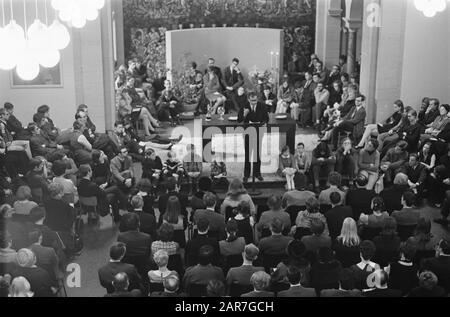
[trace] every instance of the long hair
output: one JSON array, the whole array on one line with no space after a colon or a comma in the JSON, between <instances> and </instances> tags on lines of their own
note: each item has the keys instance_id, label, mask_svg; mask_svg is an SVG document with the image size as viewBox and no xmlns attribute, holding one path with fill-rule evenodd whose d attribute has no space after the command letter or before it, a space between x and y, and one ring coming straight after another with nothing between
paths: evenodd
<instances>
[{"instance_id":1,"label":"long hair","mask_svg":"<svg viewBox=\"0 0 450 317\"><path fill-rule=\"evenodd\" d=\"M229 185L229 189L227 195L231 197L232 199L236 199L242 194L246 194L247 192L243 185L242 181L239 179L236 178L232 180Z\"/></svg>"},{"instance_id":2,"label":"long hair","mask_svg":"<svg viewBox=\"0 0 450 317\"><path fill-rule=\"evenodd\" d=\"M357 226L355 221L351 218L346 218L343 223L341 231L341 233L337 238L337 240L341 242L344 246L348 247L352 247L357 246L360 244L360 238L358 235Z\"/></svg>"},{"instance_id":3,"label":"long hair","mask_svg":"<svg viewBox=\"0 0 450 317\"><path fill-rule=\"evenodd\" d=\"M167 203L166 211L164 214L163 219L170 223L174 224L178 223L179 218L181 214L181 205L178 198L175 196L170 196Z\"/></svg>"}]
</instances>

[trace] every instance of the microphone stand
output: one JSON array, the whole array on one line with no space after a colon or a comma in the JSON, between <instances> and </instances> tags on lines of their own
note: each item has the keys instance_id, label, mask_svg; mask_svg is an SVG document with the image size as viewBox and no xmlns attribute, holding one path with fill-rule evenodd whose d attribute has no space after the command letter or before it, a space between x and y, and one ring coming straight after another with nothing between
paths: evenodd
<instances>
[{"instance_id":1,"label":"microphone stand","mask_svg":"<svg viewBox=\"0 0 450 317\"><path fill-rule=\"evenodd\" d=\"M253 163L251 167L253 171L252 175L252 181L251 190L248 194L252 197L256 197L262 195L262 192L256 190L256 180L254 168ZM258 126L256 130L257 132L257 144L256 151L257 159L260 155L259 150L259 128ZM249 146L250 144L250 139L249 141Z\"/></svg>"}]
</instances>

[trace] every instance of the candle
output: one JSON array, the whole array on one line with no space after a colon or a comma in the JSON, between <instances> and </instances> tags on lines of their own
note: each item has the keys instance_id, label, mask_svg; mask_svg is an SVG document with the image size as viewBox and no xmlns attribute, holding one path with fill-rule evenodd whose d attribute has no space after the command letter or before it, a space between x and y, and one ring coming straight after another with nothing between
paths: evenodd
<instances>
[{"instance_id":1,"label":"candle","mask_svg":"<svg viewBox=\"0 0 450 317\"><path fill-rule=\"evenodd\" d=\"M204 28L205 26L205 24L201 24L201 28Z\"/></svg>"},{"instance_id":2,"label":"candle","mask_svg":"<svg viewBox=\"0 0 450 317\"><path fill-rule=\"evenodd\" d=\"M190 27L191 29L194 28L194 24L190 24Z\"/></svg>"},{"instance_id":3,"label":"candle","mask_svg":"<svg viewBox=\"0 0 450 317\"><path fill-rule=\"evenodd\" d=\"M183 25L181 24L179 24L179 28L180 30L183 29Z\"/></svg>"}]
</instances>

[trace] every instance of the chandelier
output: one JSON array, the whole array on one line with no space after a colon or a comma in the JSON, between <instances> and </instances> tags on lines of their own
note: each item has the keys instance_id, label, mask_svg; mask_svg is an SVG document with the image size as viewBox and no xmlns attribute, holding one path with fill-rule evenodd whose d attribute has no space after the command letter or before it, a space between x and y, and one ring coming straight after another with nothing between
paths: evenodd
<instances>
[{"instance_id":1,"label":"chandelier","mask_svg":"<svg viewBox=\"0 0 450 317\"><path fill-rule=\"evenodd\" d=\"M27 0L23 0L23 6L24 26L19 25L14 18L13 0L9 0L10 12L10 18L9 23L6 23L5 12L5 2L8 0L1 0L2 18L3 23L0 27L0 41L2 48L0 51L0 69L9 71L15 69L18 76L25 81L30 81L34 79L39 75L40 67L49 68L53 68L60 62L61 56L60 51L66 48L70 42L70 34L67 28L61 21L65 22L70 26L76 28L82 28L86 25L87 21L93 21L97 19L99 12L105 4L105 0L52 0L51 5L54 10L54 19L50 25L49 20L47 4L47 0L40 1L35 0L35 18L32 24L28 26L27 16L27 12L30 8L27 5ZM39 2L43 4L45 13L41 20L39 13Z\"/></svg>"},{"instance_id":2,"label":"chandelier","mask_svg":"<svg viewBox=\"0 0 450 317\"><path fill-rule=\"evenodd\" d=\"M447 6L447 0L414 0L414 4L417 9L418 10L423 12L424 16L429 17L433 17L439 12L444 12Z\"/></svg>"}]
</instances>

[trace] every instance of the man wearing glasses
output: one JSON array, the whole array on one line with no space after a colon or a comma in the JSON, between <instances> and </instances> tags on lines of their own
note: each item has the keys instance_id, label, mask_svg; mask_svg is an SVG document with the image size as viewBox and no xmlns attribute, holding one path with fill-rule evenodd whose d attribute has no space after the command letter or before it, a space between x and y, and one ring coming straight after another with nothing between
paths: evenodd
<instances>
[{"instance_id":1,"label":"man wearing glasses","mask_svg":"<svg viewBox=\"0 0 450 317\"><path fill-rule=\"evenodd\" d=\"M238 118L238 122L243 122L246 124L252 123L253 125L257 125L262 126L268 123L269 117L266 106L258 101L257 93L251 92L248 97L248 104L241 108L239 112ZM264 181L260 171L261 165L260 153L259 145L255 148L250 148L250 141L250 137L247 133L244 134L245 142L245 157L244 180L245 184L250 176L251 169L250 158L252 151L256 156L256 162L254 157L253 159L253 175L260 181ZM259 133L255 133L258 138L257 142L259 142Z\"/></svg>"}]
</instances>

